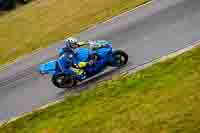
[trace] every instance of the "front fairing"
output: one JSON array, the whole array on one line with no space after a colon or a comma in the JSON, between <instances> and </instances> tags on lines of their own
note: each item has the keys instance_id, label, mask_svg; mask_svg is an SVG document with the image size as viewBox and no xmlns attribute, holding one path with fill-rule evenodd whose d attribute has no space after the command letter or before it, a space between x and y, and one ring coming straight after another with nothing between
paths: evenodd
<instances>
[{"instance_id":1,"label":"front fairing","mask_svg":"<svg viewBox=\"0 0 200 133\"><path fill-rule=\"evenodd\" d=\"M57 64L56 66L57 62L56 60L52 60L54 61L50 61L44 64L42 64L39 66L39 70L41 74L55 74L57 71Z\"/></svg>"},{"instance_id":2,"label":"front fairing","mask_svg":"<svg viewBox=\"0 0 200 133\"><path fill-rule=\"evenodd\" d=\"M57 59L58 60L53 60L48 62L44 64L42 64L39 66L39 70L41 74L48 74L55 75L61 73L69 73L69 69L71 66L72 60L67 56L71 56L69 55L64 54Z\"/></svg>"}]
</instances>

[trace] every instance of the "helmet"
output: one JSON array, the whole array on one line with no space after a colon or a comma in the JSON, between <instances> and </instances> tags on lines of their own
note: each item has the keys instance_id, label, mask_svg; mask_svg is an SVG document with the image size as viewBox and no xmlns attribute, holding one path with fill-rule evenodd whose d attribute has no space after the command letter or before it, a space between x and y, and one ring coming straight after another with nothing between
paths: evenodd
<instances>
[{"instance_id":1,"label":"helmet","mask_svg":"<svg viewBox=\"0 0 200 133\"><path fill-rule=\"evenodd\" d=\"M78 40L75 38L72 37L65 39L64 42L66 45L70 44L68 45L72 48L74 48L78 46Z\"/></svg>"}]
</instances>

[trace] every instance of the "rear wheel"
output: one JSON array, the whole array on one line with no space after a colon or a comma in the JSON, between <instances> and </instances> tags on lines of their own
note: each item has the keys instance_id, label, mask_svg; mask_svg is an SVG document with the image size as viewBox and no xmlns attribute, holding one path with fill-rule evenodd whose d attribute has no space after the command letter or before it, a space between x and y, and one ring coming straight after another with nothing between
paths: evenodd
<instances>
[{"instance_id":1,"label":"rear wheel","mask_svg":"<svg viewBox=\"0 0 200 133\"><path fill-rule=\"evenodd\" d=\"M125 52L121 50L116 50L118 51L114 51L112 55L113 59L112 64L111 62L111 66L116 67L120 67L126 64L127 64L128 60L128 56Z\"/></svg>"},{"instance_id":2,"label":"rear wheel","mask_svg":"<svg viewBox=\"0 0 200 133\"><path fill-rule=\"evenodd\" d=\"M60 74L58 75L54 75L52 78L52 82L56 87L61 88L70 88L74 86L75 84L76 86L76 81L73 76L67 76L64 74Z\"/></svg>"}]
</instances>

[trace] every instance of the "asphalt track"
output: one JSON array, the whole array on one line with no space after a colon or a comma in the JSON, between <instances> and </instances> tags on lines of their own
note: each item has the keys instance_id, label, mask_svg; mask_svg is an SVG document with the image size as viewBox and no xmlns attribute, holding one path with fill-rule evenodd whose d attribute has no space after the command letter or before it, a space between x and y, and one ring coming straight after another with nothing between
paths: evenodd
<instances>
[{"instance_id":1,"label":"asphalt track","mask_svg":"<svg viewBox=\"0 0 200 133\"><path fill-rule=\"evenodd\" d=\"M189 46L200 39L200 0L153 0L153 2L136 10L126 13L104 23L96 26L88 30L83 32L76 36L82 39L105 39L112 40L114 48L121 48L128 52L129 56L129 62L128 66L124 68L124 70L140 65L151 60L168 54L179 49ZM51 83L48 76L41 77L35 70L38 63L51 58L55 56L55 48L60 47L62 44L55 44L48 48L28 56L16 62L12 65L7 66L0 74L0 121L5 120L10 118L32 110L37 107L63 97L65 93L62 89L55 88ZM83 84L82 87L85 88L93 82L89 81L87 84Z\"/></svg>"}]
</instances>

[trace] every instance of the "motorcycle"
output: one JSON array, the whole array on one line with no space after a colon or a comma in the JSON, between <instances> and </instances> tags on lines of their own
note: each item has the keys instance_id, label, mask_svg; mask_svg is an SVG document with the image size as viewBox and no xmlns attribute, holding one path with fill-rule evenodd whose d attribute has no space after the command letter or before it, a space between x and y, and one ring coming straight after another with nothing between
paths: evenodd
<instances>
[{"instance_id":1,"label":"motorcycle","mask_svg":"<svg viewBox=\"0 0 200 133\"><path fill-rule=\"evenodd\" d=\"M59 88L70 88L76 85L77 83L87 79L101 72L107 68L108 66L115 67L121 67L127 64L128 58L128 56L124 51L120 50L116 50L111 47L109 48L101 48L97 50L93 51L92 51L88 48L77 48L76 50L76 54L63 54L63 49L60 49L59 54L60 56L56 59L48 62L39 66L39 70L40 74L48 74L52 75L52 76L51 80L54 85ZM84 77L84 79L82 75L79 75L74 71L81 70L75 67L79 62L87 62L91 56L91 54L94 61L94 63L89 65L84 68L84 73L85 71Z\"/></svg>"}]
</instances>

